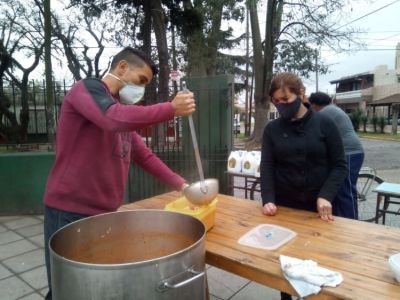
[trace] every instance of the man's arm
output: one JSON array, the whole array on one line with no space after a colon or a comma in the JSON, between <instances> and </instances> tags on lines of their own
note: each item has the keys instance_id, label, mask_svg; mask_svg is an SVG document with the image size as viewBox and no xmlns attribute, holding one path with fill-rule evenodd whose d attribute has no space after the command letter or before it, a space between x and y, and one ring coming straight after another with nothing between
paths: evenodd
<instances>
[{"instance_id":1,"label":"man's arm","mask_svg":"<svg viewBox=\"0 0 400 300\"><path fill-rule=\"evenodd\" d=\"M271 139L270 134L271 134L270 130L270 126L266 125L268 126L264 129L262 147L261 158L261 162L260 166L261 170L260 181L261 179L261 191L262 201L263 205L267 203L275 203L275 197L274 174L274 165L273 148Z\"/></svg>"},{"instance_id":2,"label":"man's arm","mask_svg":"<svg viewBox=\"0 0 400 300\"><path fill-rule=\"evenodd\" d=\"M64 99L69 102L78 113L105 130L110 131L130 131L142 128L171 119L176 115L184 115L193 113L195 107L193 94L181 94L175 97L174 102L167 102L146 106L120 104L117 100L113 98L106 86L101 80L89 78L78 83Z\"/></svg>"},{"instance_id":3,"label":"man's arm","mask_svg":"<svg viewBox=\"0 0 400 300\"><path fill-rule=\"evenodd\" d=\"M133 132L132 143L131 158L134 163L153 176L157 178L163 182L167 184L175 190L180 191L185 181L182 177L175 173L162 161L149 149L143 141L139 134Z\"/></svg>"}]
</instances>

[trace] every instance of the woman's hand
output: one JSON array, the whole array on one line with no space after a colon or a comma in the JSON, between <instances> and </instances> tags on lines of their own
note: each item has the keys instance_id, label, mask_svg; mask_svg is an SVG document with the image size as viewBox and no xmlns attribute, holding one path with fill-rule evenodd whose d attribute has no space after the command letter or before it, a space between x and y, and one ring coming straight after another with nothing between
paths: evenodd
<instances>
[{"instance_id":1,"label":"woman's hand","mask_svg":"<svg viewBox=\"0 0 400 300\"><path fill-rule=\"evenodd\" d=\"M264 215L272 216L276 214L277 212L277 208L274 203L270 203L272 202L268 203L264 205L262 210Z\"/></svg>"},{"instance_id":2,"label":"woman's hand","mask_svg":"<svg viewBox=\"0 0 400 300\"><path fill-rule=\"evenodd\" d=\"M317 210L319 215L322 220L327 221L334 221L334 218L332 214L332 207L331 203L327 200L323 198L319 197L317 200Z\"/></svg>"}]
</instances>

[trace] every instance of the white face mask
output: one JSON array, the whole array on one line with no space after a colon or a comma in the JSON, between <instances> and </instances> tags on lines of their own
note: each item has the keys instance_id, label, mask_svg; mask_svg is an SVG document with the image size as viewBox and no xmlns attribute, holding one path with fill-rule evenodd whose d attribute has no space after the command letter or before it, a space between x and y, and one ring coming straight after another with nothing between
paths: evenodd
<instances>
[{"instance_id":1,"label":"white face mask","mask_svg":"<svg viewBox=\"0 0 400 300\"><path fill-rule=\"evenodd\" d=\"M113 74L109 73L106 75L109 75L125 84L123 88L119 90L120 102L123 104L130 105L134 104L138 102L143 98L145 91L145 87L139 86L132 83L127 83L116 76Z\"/></svg>"}]
</instances>

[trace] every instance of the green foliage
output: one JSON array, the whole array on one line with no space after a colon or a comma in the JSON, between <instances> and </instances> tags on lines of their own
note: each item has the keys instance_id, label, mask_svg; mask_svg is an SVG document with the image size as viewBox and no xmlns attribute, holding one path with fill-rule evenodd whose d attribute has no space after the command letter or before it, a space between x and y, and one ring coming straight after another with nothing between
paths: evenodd
<instances>
[{"instance_id":1,"label":"green foliage","mask_svg":"<svg viewBox=\"0 0 400 300\"><path fill-rule=\"evenodd\" d=\"M359 130L359 127L363 113L364 112L360 109L357 109L355 110L349 114L350 119L352 122L354 130L357 131Z\"/></svg>"},{"instance_id":2,"label":"green foliage","mask_svg":"<svg viewBox=\"0 0 400 300\"><path fill-rule=\"evenodd\" d=\"M313 48L308 45L306 41L294 41L290 42L286 42L279 45L274 66L276 70L289 72L296 73L303 77L309 78L309 73L317 71L321 74L326 74L328 70L327 66L323 65L321 62L317 63L316 62L318 55L317 51Z\"/></svg>"},{"instance_id":3,"label":"green foliage","mask_svg":"<svg viewBox=\"0 0 400 300\"><path fill-rule=\"evenodd\" d=\"M374 132L375 133L377 132L378 118L376 115L373 115L372 119L371 117L371 122L373 126Z\"/></svg>"},{"instance_id":4,"label":"green foliage","mask_svg":"<svg viewBox=\"0 0 400 300\"><path fill-rule=\"evenodd\" d=\"M333 50L342 51L350 47L355 44L361 47L362 43L358 42L356 38L358 30L348 27L339 30L335 30L337 18L341 13L343 6L348 4L346 0L323 0L321 1L292 1L284 2L282 11L280 28L275 29L274 54L274 71L286 71L293 72L307 78L309 77L309 73L317 71L321 74L326 74L328 71L328 66L322 61L318 59L318 51L323 45ZM274 13L278 19L279 9Z\"/></svg>"},{"instance_id":5,"label":"green foliage","mask_svg":"<svg viewBox=\"0 0 400 300\"><path fill-rule=\"evenodd\" d=\"M384 129L387 122L385 117L383 116L379 116L377 121L380 131L380 133L384 133Z\"/></svg>"},{"instance_id":6,"label":"green foliage","mask_svg":"<svg viewBox=\"0 0 400 300\"><path fill-rule=\"evenodd\" d=\"M367 132L367 128L368 118L367 114L364 111L360 117L360 123L361 123L363 127L363 131L364 133Z\"/></svg>"}]
</instances>

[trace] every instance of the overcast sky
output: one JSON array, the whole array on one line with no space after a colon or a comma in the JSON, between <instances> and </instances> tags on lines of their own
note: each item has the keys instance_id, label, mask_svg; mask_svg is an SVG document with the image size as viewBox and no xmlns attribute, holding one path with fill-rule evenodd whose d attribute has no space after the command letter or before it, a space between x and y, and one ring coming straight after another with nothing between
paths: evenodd
<instances>
[{"instance_id":1,"label":"overcast sky","mask_svg":"<svg viewBox=\"0 0 400 300\"><path fill-rule=\"evenodd\" d=\"M348 25L360 29L363 33L358 36L366 45L365 50L349 53L340 54L329 51L325 48L321 48L321 59L326 64L330 66L330 73L324 75L320 75L318 80L319 90L326 92L333 93L335 87L328 82L344 76L370 71L379 65L387 65L389 69L393 69L395 60L395 49L398 42L400 42L400 21L398 21L400 12L400 0L396 1L392 0L358 0L349 2L350 4L344 7L345 15L337 24L337 27L353 22ZM316 90L316 79L315 74L311 74L309 79L303 78L308 94ZM259 5L259 13L261 35L264 36L265 16L265 5ZM235 36L245 32L245 22L239 24L232 21L228 23L235 29ZM233 52L244 55L245 51L245 47L243 45L238 49L233 50ZM351 22L359 18L359 21ZM379 50L381 49L393 49L391 50ZM370 13L370 15L362 17Z\"/></svg>"},{"instance_id":2,"label":"overcast sky","mask_svg":"<svg viewBox=\"0 0 400 300\"><path fill-rule=\"evenodd\" d=\"M330 67L331 72L325 75L319 77L319 91L325 91L334 92L334 85L329 84L329 81L345 76L370 71L379 65L387 65L389 69L394 69L395 61L395 49L398 42L400 42L400 24L399 20L400 8L400 1L388 0L380 0L367 3L353 5L353 10L349 15L349 20L342 23L347 23L369 13L373 13L351 24L356 27L365 29L366 33L360 34L360 38L366 43L366 50L346 54L337 54L326 51L321 51L322 58ZM315 74L309 80L305 80L307 84L309 92L315 91ZM391 3L394 3L376 12L374 11Z\"/></svg>"}]
</instances>

